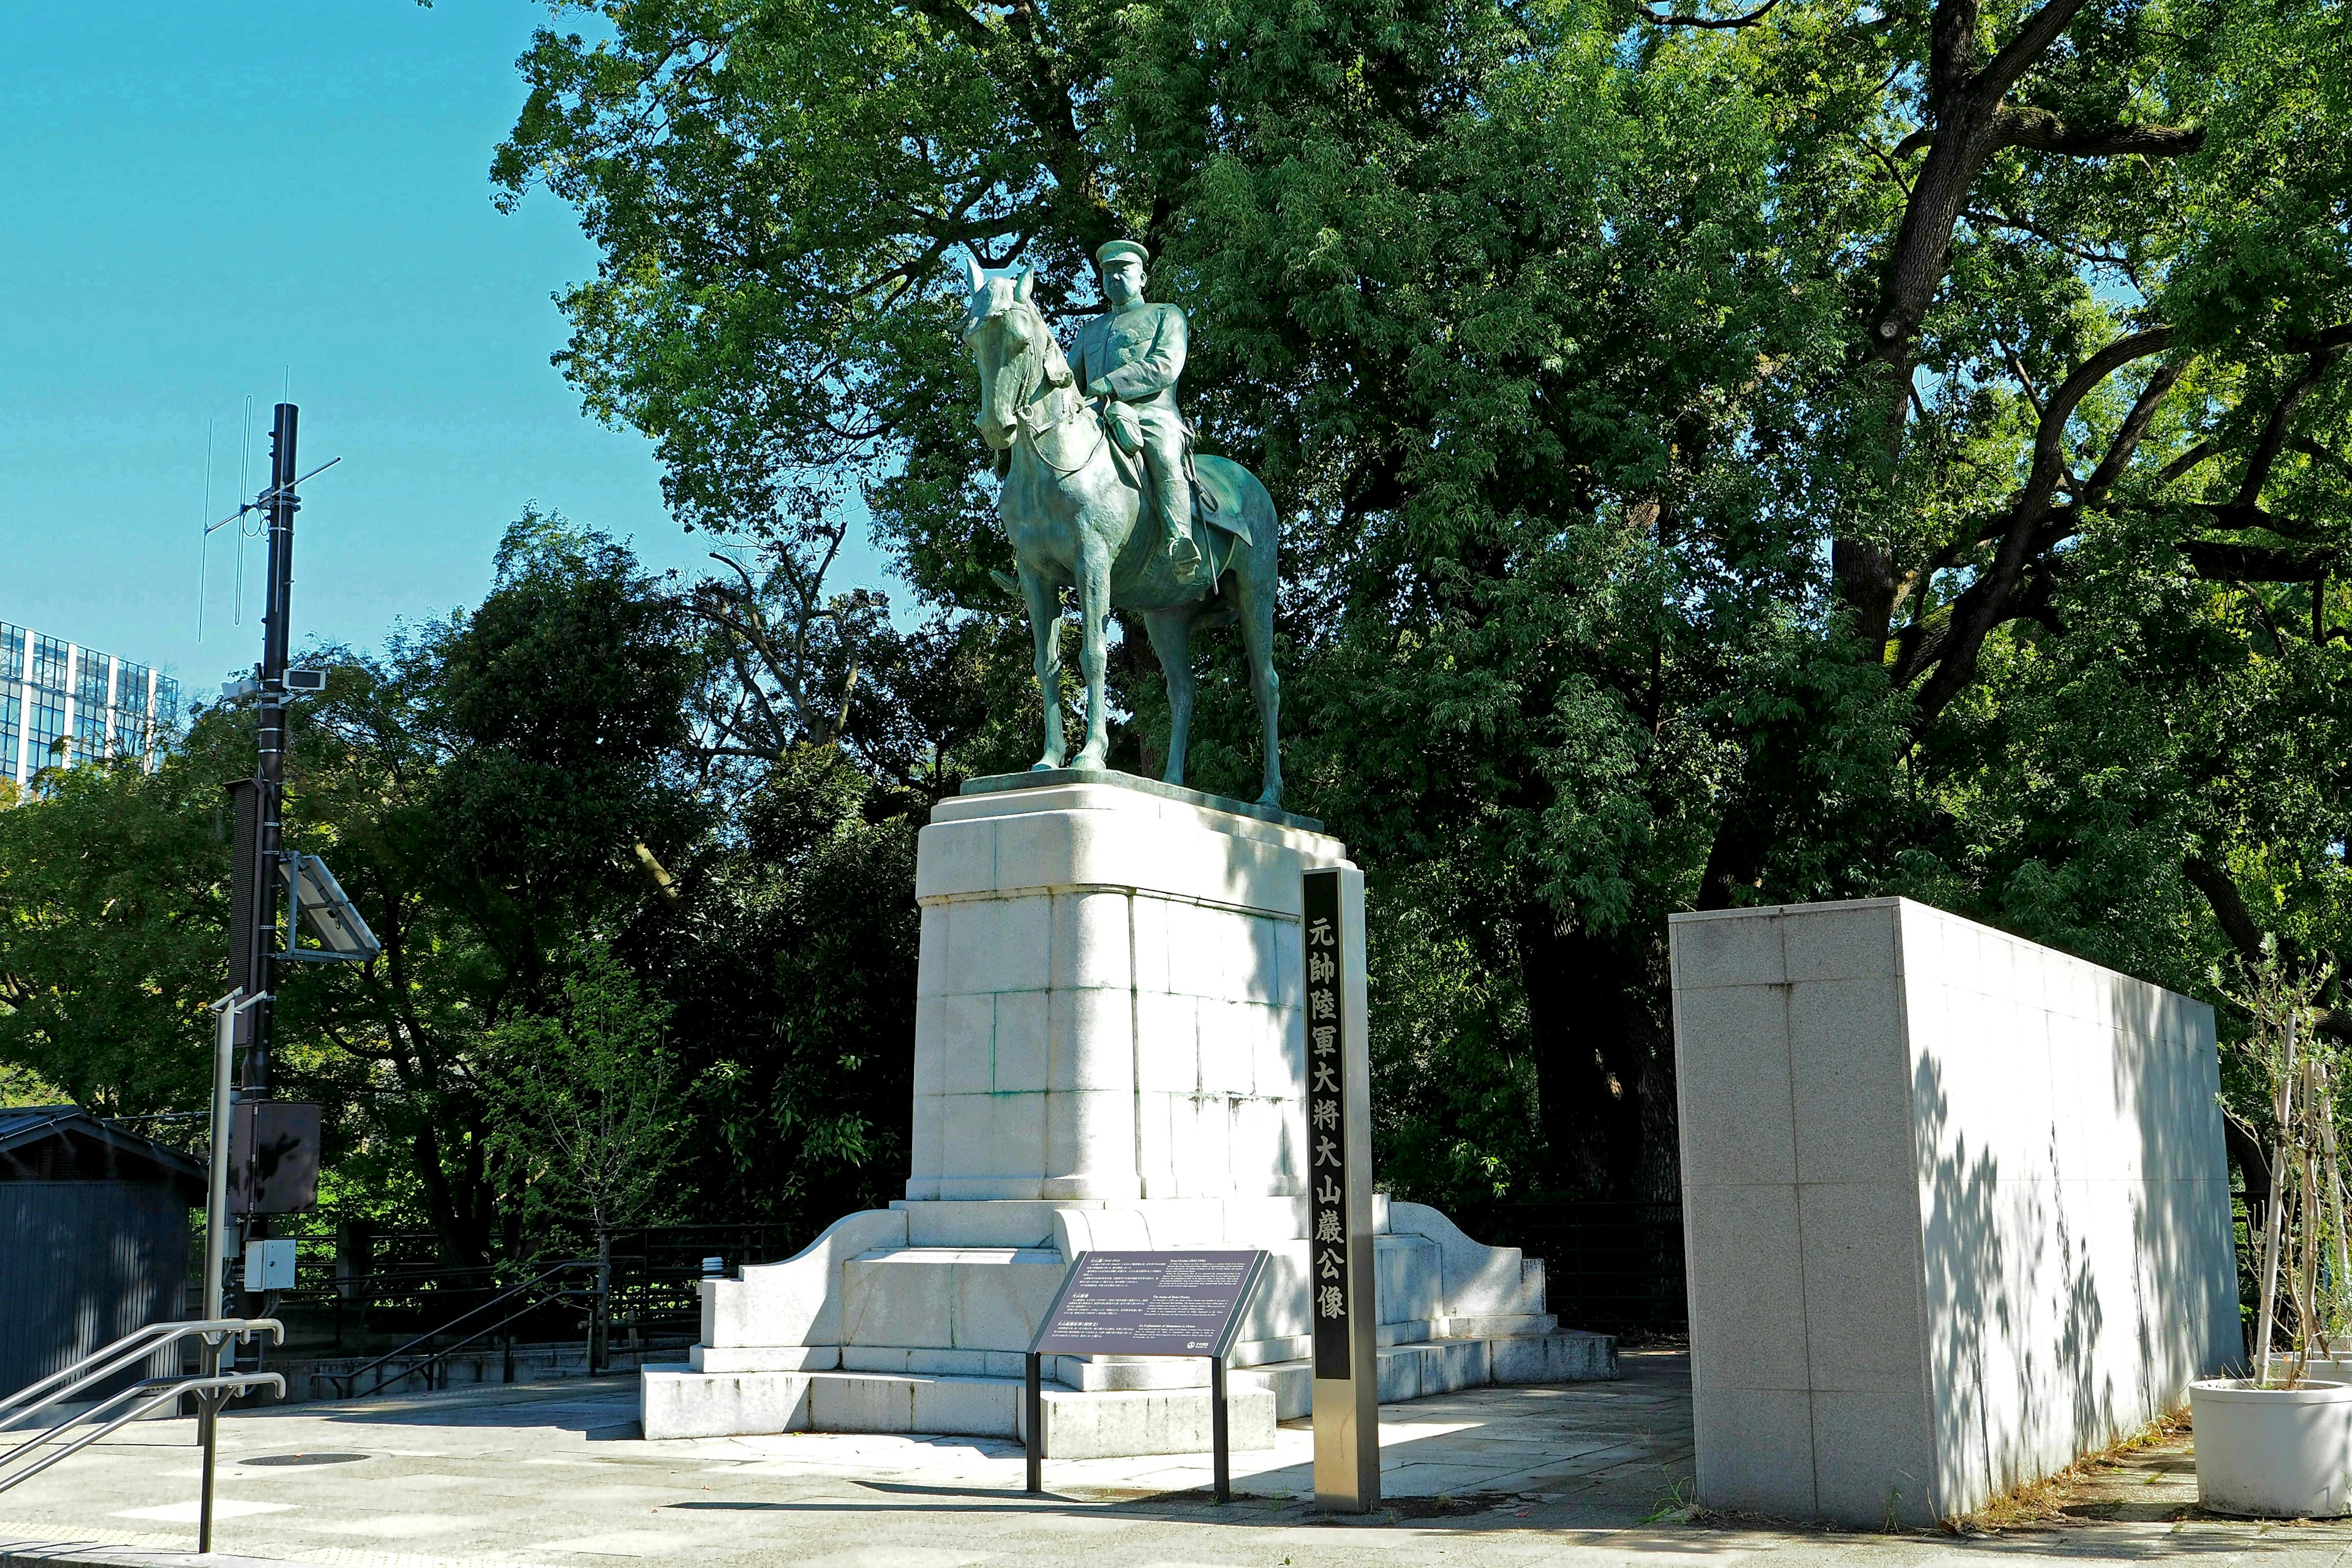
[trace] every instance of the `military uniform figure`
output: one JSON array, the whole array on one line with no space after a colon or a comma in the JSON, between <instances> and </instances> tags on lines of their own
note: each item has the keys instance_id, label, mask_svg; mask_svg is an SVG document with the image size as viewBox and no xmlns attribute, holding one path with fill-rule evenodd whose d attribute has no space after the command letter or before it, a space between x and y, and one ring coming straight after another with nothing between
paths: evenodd
<instances>
[{"instance_id":1,"label":"military uniform figure","mask_svg":"<svg viewBox=\"0 0 2352 1568\"><path fill-rule=\"evenodd\" d=\"M1163 535L1177 580L1188 584L1197 577L1202 559L1187 527L1192 500L1185 460L1185 426L1175 400L1187 352L1187 321L1180 307L1144 300L1146 248L1131 241L1113 240L1097 248L1096 258L1108 310L1084 325L1077 336L1072 372L1087 396L1109 399L1106 417L1123 451L1140 452L1151 481L1150 504Z\"/></svg>"}]
</instances>

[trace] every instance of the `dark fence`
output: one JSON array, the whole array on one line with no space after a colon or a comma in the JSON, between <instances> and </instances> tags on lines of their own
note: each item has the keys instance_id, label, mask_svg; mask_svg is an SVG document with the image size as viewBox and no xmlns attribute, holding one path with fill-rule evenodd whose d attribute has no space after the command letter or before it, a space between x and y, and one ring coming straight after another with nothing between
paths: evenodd
<instances>
[{"instance_id":1,"label":"dark fence","mask_svg":"<svg viewBox=\"0 0 2352 1568\"><path fill-rule=\"evenodd\" d=\"M432 1233L381 1230L360 1223L334 1226L279 1219L276 1233L299 1240L296 1285L280 1295L278 1314L289 1329L288 1352L334 1353L378 1352L428 1333L470 1313L555 1258L594 1256L593 1237L554 1237L525 1256L478 1267L448 1264ZM611 1290L604 1306L612 1343L690 1343L698 1331L699 1290L706 1258L719 1258L722 1271L787 1258L808 1239L796 1226L756 1225L635 1227L614 1233ZM550 1342L585 1336L595 1304L587 1299L556 1299L512 1327L512 1337L525 1342Z\"/></svg>"},{"instance_id":2,"label":"dark fence","mask_svg":"<svg viewBox=\"0 0 2352 1568\"><path fill-rule=\"evenodd\" d=\"M1534 1200L1492 1207L1465 1226L1476 1239L1493 1245L1515 1246L1544 1261L1549 1309L1565 1327L1608 1331L1678 1332L1687 1328L1688 1311L1681 1205L1674 1203Z\"/></svg>"}]
</instances>

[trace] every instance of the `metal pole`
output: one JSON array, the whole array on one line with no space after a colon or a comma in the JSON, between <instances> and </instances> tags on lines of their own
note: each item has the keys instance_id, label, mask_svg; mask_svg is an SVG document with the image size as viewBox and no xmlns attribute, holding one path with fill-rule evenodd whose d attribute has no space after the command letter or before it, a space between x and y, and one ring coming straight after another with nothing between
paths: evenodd
<instances>
[{"instance_id":1,"label":"metal pole","mask_svg":"<svg viewBox=\"0 0 2352 1568\"><path fill-rule=\"evenodd\" d=\"M1026 1489L1030 1494L1042 1494L1043 1426L1042 1357L1033 1351L1026 1355L1024 1394Z\"/></svg>"},{"instance_id":2,"label":"metal pole","mask_svg":"<svg viewBox=\"0 0 2352 1568\"><path fill-rule=\"evenodd\" d=\"M231 1074L235 1058L236 1025L245 994L240 988L213 1005L216 1019L207 1199L204 1314L207 1321L224 1319L225 1269L227 1253L227 1198L231 1112ZM219 1398L209 1391L198 1395L202 1454L199 1531L199 1552L210 1552ZM211 1336L199 1356L209 1355L211 1364L202 1369L208 1376L220 1376L228 1335Z\"/></svg>"},{"instance_id":3,"label":"metal pole","mask_svg":"<svg viewBox=\"0 0 2352 1568\"><path fill-rule=\"evenodd\" d=\"M245 1064L244 1087L246 1099L269 1099L272 960L266 930L274 923L274 888L281 849L286 711L284 679L290 643L290 595L293 520L299 502L295 493L299 415L296 405L282 403L276 406L271 451L271 485L265 496L268 541L263 654L259 671L257 784L260 796L257 852L258 882L252 908L257 926L252 947L252 974L242 979L248 995L257 999Z\"/></svg>"},{"instance_id":4,"label":"metal pole","mask_svg":"<svg viewBox=\"0 0 2352 1568\"><path fill-rule=\"evenodd\" d=\"M204 1314L210 1321L224 1319L224 1273L227 1252L227 1196L231 1108L231 1074L234 1061L236 1022L245 993L240 989L212 1005L217 1018L211 1114L211 1156L209 1160Z\"/></svg>"},{"instance_id":5,"label":"metal pole","mask_svg":"<svg viewBox=\"0 0 2352 1568\"><path fill-rule=\"evenodd\" d=\"M200 1554L210 1552L214 1510L216 1417L220 1401L215 1393L209 1391L198 1394L204 1436L201 1482L198 1551ZM217 1348L214 1349L215 1375L218 1375L219 1352ZM226 1343L226 1336L222 1336L221 1343Z\"/></svg>"},{"instance_id":6,"label":"metal pole","mask_svg":"<svg viewBox=\"0 0 2352 1568\"><path fill-rule=\"evenodd\" d=\"M1229 1419L1225 1359L1222 1356L1212 1356L1211 1361L1211 1384L1213 1457L1215 1500L1221 1503L1231 1502Z\"/></svg>"}]
</instances>

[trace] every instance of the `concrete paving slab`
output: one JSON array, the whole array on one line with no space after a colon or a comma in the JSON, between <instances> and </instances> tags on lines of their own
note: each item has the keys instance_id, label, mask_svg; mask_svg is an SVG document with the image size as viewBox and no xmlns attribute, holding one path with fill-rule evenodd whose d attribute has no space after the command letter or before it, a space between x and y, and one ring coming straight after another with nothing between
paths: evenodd
<instances>
[{"instance_id":1,"label":"concrete paving slab","mask_svg":"<svg viewBox=\"0 0 2352 1568\"><path fill-rule=\"evenodd\" d=\"M766 1568L778 1564L1129 1568L1370 1564L1407 1568L2007 1568L2008 1564L2132 1563L2163 1558L2352 1568L2352 1528L2232 1525L2193 1517L2194 1466L2178 1447L2093 1478L2049 1528L1974 1542L1937 1534L1878 1535L1686 1519L1691 1454L1687 1375L1680 1357L1631 1353L1620 1384L1471 1390L1392 1409L1381 1430L1389 1504L1368 1521L1325 1520L1300 1499L1311 1487L1311 1432L1304 1423L1280 1428L1275 1450L1235 1455L1236 1501L1212 1503L1208 1456L1047 1462L1047 1498L1023 1493L1021 1451L1011 1442L908 1436L795 1434L648 1443L635 1437L630 1386L477 1388L384 1402L252 1410L224 1418L218 1544L246 1557L325 1568ZM225 1557L194 1557L194 1424L161 1422L98 1446L0 1498L0 1568L236 1568Z\"/></svg>"}]
</instances>

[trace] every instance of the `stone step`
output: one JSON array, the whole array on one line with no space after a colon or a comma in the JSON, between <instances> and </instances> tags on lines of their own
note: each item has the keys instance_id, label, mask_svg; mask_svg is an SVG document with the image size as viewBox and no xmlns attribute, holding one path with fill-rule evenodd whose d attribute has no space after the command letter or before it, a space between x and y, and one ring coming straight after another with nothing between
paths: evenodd
<instances>
[{"instance_id":1,"label":"stone step","mask_svg":"<svg viewBox=\"0 0 2352 1568\"><path fill-rule=\"evenodd\" d=\"M1018 1376L966 1376L847 1369L698 1372L688 1365L647 1366L643 1374L644 1430L648 1438L723 1436L761 1431L908 1432L1019 1439L1023 1385ZM1565 1332L1438 1339L1383 1347L1378 1352L1381 1402L1399 1403L1480 1384L1600 1381L1616 1376L1614 1340L1600 1333ZM1209 1396L1205 1387L1197 1385L1084 1390L1049 1385L1045 1392L1047 1453L1064 1458L1203 1452L1209 1446ZM1275 1425L1312 1412L1312 1363L1300 1358L1230 1373L1231 1439L1235 1448L1271 1447ZM1206 1375L1204 1367L1171 1361L1166 1365Z\"/></svg>"},{"instance_id":2,"label":"stone step","mask_svg":"<svg viewBox=\"0 0 2352 1568\"><path fill-rule=\"evenodd\" d=\"M1474 1386L1611 1380L1618 1376L1613 1336L1570 1330L1552 1333L1443 1338L1379 1348L1379 1402L1394 1405ZM1257 1366L1242 1374L1264 1382L1275 1393L1278 1421L1294 1419L1312 1413L1312 1361L1302 1359Z\"/></svg>"},{"instance_id":3,"label":"stone step","mask_svg":"<svg viewBox=\"0 0 2352 1568\"><path fill-rule=\"evenodd\" d=\"M898 1433L1024 1439L1024 1381L1009 1378L937 1376L841 1371L698 1374L676 1364L644 1369L645 1427L647 1436L672 1437L737 1435L748 1430ZM1049 1386L1043 1393L1046 1455L1076 1458L1206 1452L1212 1446L1210 1394L1205 1387L1084 1393ZM1275 1394L1251 1374L1236 1373L1228 1389L1229 1440L1235 1450L1273 1448L1276 1424Z\"/></svg>"}]
</instances>

